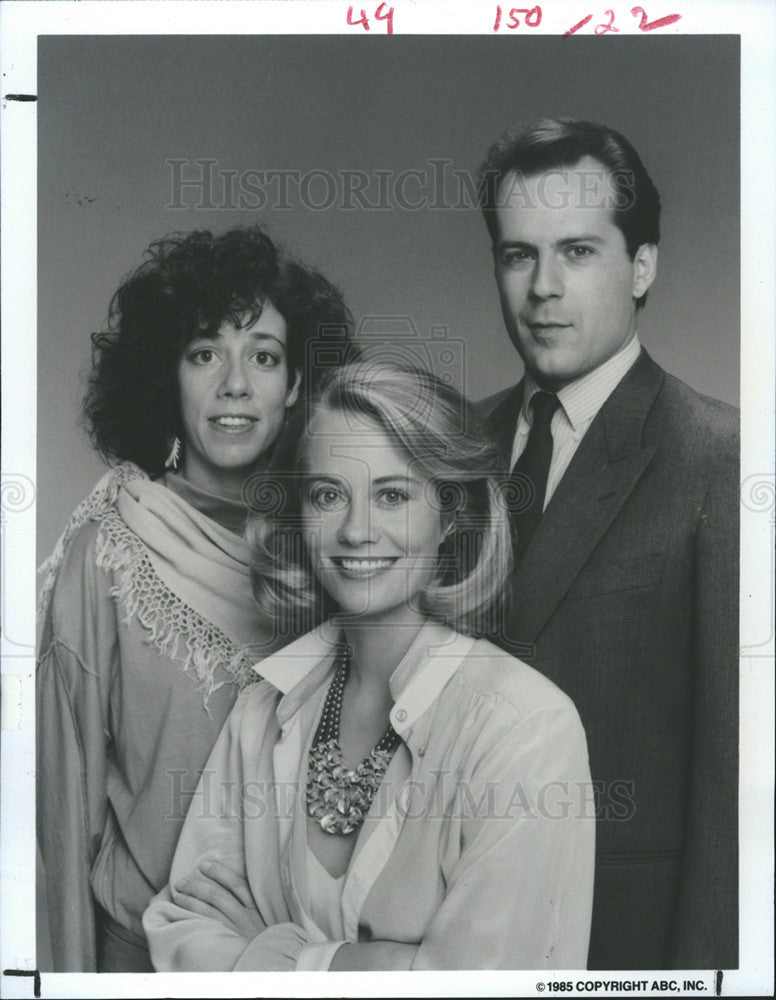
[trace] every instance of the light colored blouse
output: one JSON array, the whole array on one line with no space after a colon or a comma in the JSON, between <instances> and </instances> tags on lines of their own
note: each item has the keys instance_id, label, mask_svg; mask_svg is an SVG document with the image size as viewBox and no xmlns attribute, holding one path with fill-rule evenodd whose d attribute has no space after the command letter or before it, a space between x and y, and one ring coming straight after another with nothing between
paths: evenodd
<instances>
[{"instance_id":1,"label":"light colored blouse","mask_svg":"<svg viewBox=\"0 0 776 1000\"><path fill-rule=\"evenodd\" d=\"M329 940L342 941L345 937L344 926L342 916L341 899L344 886L345 874L335 878L326 869L310 848L306 847L305 851L306 869L291 869L291 874L303 871L309 888L310 914L313 922ZM297 827L295 819L295 832Z\"/></svg>"},{"instance_id":2,"label":"light colored blouse","mask_svg":"<svg viewBox=\"0 0 776 1000\"><path fill-rule=\"evenodd\" d=\"M190 873L205 856L219 859L245 876L266 929L249 942L220 923L176 906L168 886L152 902L143 920L157 970L326 970L342 942L386 940L417 945L413 969L467 969L583 968L586 962L592 900L595 825L585 738L574 704L544 676L490 644L427 623L391 678L391 723L402 738L356 841L334 917L325 928L309 898L317 883L309 878L303 803L308 750L332 675L336 633L326 625L261 662L262 680L239 697L204 772L182 832L171 871L171 883Z\"/></svg>"}]
</instances>

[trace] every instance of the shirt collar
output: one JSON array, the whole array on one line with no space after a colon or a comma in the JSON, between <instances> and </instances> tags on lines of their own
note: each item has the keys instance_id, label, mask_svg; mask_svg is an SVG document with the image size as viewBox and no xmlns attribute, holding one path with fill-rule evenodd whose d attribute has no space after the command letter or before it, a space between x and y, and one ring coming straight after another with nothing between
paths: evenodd
<instances>
[{"instance_id":1,"label":"shirt collar","mask_svg":"<svg viewBox=\"0 0 776 1000\"><path fill-rule=\"evenodd\" d=\"M475 640L458 634L446 627L433 622L426 622L388 681L394 705L389 718L397 733L405 733L434 701L470 649ZM254 665L254 670L283 694L276 711L281 727L285 725L329 675L341 633L339 627L329 621L319 626L311 632Z\"/></svg>"},{"instance_id":2,"label":"shirt collar","mask_svg":"<svg viewBox=\"0 0 776 1000\"><path fill-rule=\"evenodd\" d=\"M461 635L444 626L428 621L421 630L405 656L392 675L389 682L392 696L395 703L390 715L391 726L407 741L413 728L436 700L444 687L470 651L475 641L472 637ZM416 740L422 742L425 734L415 731Z\"/></svg>"},{"instance_id":3,"label":"shirt collar","mask_svg":"<svg viewBox=\"0 0 776 1000\"><path fill-rule=\"evenodd\" d=\"M557 396L573 430L589 422L597 413L627 372L637 359L642 349L637 333L623 348L597 368L566 385L557 392ZM529 405L535 393L542 390L527 371L524 380L524 387L521 414L529 428L531 424Z\"/></svg>"},{"instance_id":4,"label":"shirt collar","mask_svg":"<svg viewBox=\"0 0 776 1000\"><path fill-rule=\"evenodd\" d=\"M283 696L279 702L277 712L280 723L284 725L328 673L333 661L341 631L329 622L325 622L310 632L252 666L255 672L275 687Z\"/></svg>"}]
</instances>

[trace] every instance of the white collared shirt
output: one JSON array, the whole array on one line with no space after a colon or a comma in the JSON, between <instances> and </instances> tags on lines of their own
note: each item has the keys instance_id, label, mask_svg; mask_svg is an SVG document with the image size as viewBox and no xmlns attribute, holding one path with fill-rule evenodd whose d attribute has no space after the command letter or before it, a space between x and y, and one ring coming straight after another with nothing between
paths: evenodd
<instances>
[{"instance_id":1,"label":"white collared shirt","mask_svg":"<svg viewBox=\"0 0 776 1000\"><path fill-rule=\"evenodd\" d=\"M582 968L587 955L592 899L595 823L584 733L573 703L544 676L491 644L427 622L389 680L393 699L390 721L402 739L360 831L344 881L333 926L341 924L345 941L386 940L416 945L413 969L468 968ZM169 886L154 898L143 920L158 971L324 971L343 941L331 939L315 920L307 869L304 810L299 801L305 790L308 750L331 678L335 633L323 627L256 665L265 678L240 695L204 771L178 844L170 878L173 886L206 858L218 858L245 878L267 928L248 941L218 921L177 906Z\"/></svg>"},{"instance_id":2,"label":"white collared shirt","mask_svg":"<svg viewBox=\"0 0 776 1000\"><path fill-rule=\"evenodd\" d=\"M560 405L553 416L551 426L553 449L544 502L545 509L590 425L608 398L639 356L641 347L637 334L626 346L596 369L566 385L557 392ZM530 374L525 372L523 398L514 439L510 464L512 469L525 448L532 421L530 402L536 392L542 391Z\"/></svg>"}]
</instances>

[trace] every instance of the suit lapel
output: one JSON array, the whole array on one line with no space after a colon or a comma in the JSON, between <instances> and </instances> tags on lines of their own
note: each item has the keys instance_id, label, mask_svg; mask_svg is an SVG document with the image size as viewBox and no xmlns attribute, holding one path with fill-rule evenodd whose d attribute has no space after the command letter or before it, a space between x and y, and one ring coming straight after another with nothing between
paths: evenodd
<instances>
[{"instance_id":1,"label":"suit lapel","mask_svg":"<svg viewBox=\"0 0 776 1000\"><path fill-rule=\"evenodd\" d=\"M586 433L544 514L523 560L513 576L513 606L510 610L509 631L511 638L527 643L534 642L584 566L593 550L620 510L654 455L655 446L642 444L644 422L666 374L643 352L606 402Z\"/></svg>"}]
</instances>

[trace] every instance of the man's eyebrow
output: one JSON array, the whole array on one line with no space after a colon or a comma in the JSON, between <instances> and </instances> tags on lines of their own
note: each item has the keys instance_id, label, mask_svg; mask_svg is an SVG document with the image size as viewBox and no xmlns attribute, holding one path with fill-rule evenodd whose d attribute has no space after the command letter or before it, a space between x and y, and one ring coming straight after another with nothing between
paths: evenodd
<instances>
[{"instance_id":1,"label":"man's eyebrow","mask_svg":"<svg viewBox=\"0 0 776 1000\"><path fill-rule=\"evenodd\" d=\"M565 247L582 243L590 243L601 244L605 242L603 238L596 235L590 234L564 238L557 241L556 246L561 247Z\"/></svg>"},{"instance_id":2,"label":"man's eyebrow","mask_svg":"<svg viewBox=\"0 0 776 1000\"><path fill-rule=\"evenodd\" d=\"M497 245L497 250L502 251L508 249L516 249L535 250L537 245L525 241L515 240L501 240Z\"/></svg>"},{"instance_id":3,"label":"man's eyebrow","mask_svg":"<svg viewBox=\"0 0 776 1000\"><path fill-rule=\"evenodd\" d=\"M563 248L581 243L592 243L598 245L605 243L604 238L593 234L581 234L577 236L565 237L555 242L555 246L559 248ZM502 251L510 249L520 249L534 251L537 249L537 245L526 241L516 240L503 240L498 243L498 250Z\"/></svg>"}]
</instances>

